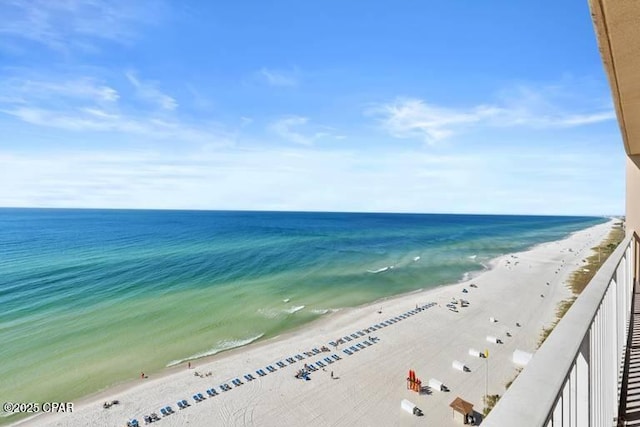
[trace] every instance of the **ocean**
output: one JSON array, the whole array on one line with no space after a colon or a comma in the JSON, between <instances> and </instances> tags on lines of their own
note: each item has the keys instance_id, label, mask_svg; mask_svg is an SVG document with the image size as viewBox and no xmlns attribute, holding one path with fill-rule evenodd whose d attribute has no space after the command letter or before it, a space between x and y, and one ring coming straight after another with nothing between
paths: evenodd
<instances>
[{"instance_id":1,"label":"ocean","mask_svg":"<svg viewBox=\"0 0 640 427\"><path fill-rule=\"evenodd\" d=\"M484 270L491 259L502 254L523 250L539 243L562 239L572 232L605 222L607 218L532 216L272 212L15 209L0 209L0 401L20 402L43 401L72 401L79 397L163 368L281 334L332 312L415 290L455 283Z\"/></svg>"}]
</instances>

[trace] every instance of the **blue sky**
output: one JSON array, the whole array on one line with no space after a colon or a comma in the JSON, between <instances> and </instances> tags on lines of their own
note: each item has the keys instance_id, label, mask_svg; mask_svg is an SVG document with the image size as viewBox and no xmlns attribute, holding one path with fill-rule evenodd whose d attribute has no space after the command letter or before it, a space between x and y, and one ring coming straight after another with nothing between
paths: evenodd
<instances>
[{"instance_id":1,"label":"blue sky","mask_svg":"<svg viewBox=\"0 0 640 427\"><path fill-rule=\"evenodd\" d=\"M248 1L2 0L0 10L0 206L428 212L540 214L621 214L624 210L624 152L586 1L455 2L451 1Z\"/></svg>"}]
</instances>

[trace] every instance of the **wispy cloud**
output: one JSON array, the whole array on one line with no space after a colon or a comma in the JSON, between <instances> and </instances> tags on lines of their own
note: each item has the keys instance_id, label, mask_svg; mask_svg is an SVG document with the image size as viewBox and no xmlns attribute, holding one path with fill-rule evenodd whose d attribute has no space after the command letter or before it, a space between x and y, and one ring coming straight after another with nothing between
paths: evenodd
<instances>
[{"instance_id":1,"label":"wispy cloud","mask_svg":"<svg viewBox=\"0 0 640 427\"><path fill-rule=\"evenodd\" d=\"M480 105L464 108L455 108L429 103L424 100L415 98L398 98L393 101L368 108L364 114L377 117L383 129L396 138L420 138L429 143L434 143L463 131L485 127L499 128L504 127L526 127L539 129L576 127L615 119L615 111L610 107L595 106L589 111L585 111L583 107L567 107L558 102L545 90L536 91L522 86L511 91L510 96L503 97L497 103Z\"/></svg>"},{"instance_id":2,"label":"wispy cloud","mask_svg":"<svg viewBox=\"0 0 640 427\"><path fill-rule=\"evenodd\" d=\"M81 77L76 79L64 78L56 80L43 80L26 78L10 78L4 79L0 85L0 102L6 102L11 100L24 103L31 102L36 100L40 102L54 102L61 98L73 98L79 100L83 100L100 103L113 103L117 102L120 96L117 90L92 78L85 77Z\"/></svg>"},{"instance_id":3,"label":"wispy cloud","mask_svg":"<svg viewBox=\"0 0 640 427\"><path fill-rule=\"evenodd\" d=\"M4 36L6 46L11 46L5 38L10 38L16 41L28 41L37 43L59 51L79 50L90 51L97 49L96 41L110 41L120 43L129 43L135 36L137 30L141 25L150 24L157 20L164 4L157 1L150 2L146 0L133 2L124 0L34 0L30 1L8 0L0 3L0 35Z\"/></svg>"},{"instance_id":4,"label":"wispy cloud","mask_svg":"<svg viewBox=\"0 0 640 427\"><path fill-rule=\"evenodd\" d=\"M533 146L513 150L506 156L489 153L479 160L475 154L435 155L420 150L394 151L382 156L375 152L350 150L321 150L310 147L238 149L229 148L210 153L187 151L171 152L126 150L41 152L25 154L0 152L0 206L23 206L210 209L376 211L554 214L597 214L622 211L623 186L612 196L603 198L602 192L610 185L591 172L597 168L612 171L616 180L622 181L622 173L615 158L605 158L597 153L589 153L577 159L573 153L560 150L553 157Z\"/></svg>"},{"instance_id":5,"label":"wispy cloud","mask_svg":"<svg viewBox=\"0 0 640 427\"><path fill-rule=\"evenodd\" d=\"M192 142L230 144L234 136L215 123L193 120L184 120L173 112L177 105L174 99L158 90L153 84L143 83L133 76L129 75L135 90L132 96L128 91L118 91L110 84L86 77L53 79L37 78L22 79L13 77L0 85L0 113L39 127L52 128L73 132L111 132L154 139L167 139ZM140 97L151 103L152 107L142 108L132 101L132 97Z\"/></svg>"},{"instance_id":6,"label":"wispy cloud","mask_svg":"<svg viewBox=\"0 0 640 427\"><path fill-rule=\"evenodd\" d=\"M177 101L172 97L164 93L158 88L158 82L144 82L139 79L134 72L128 71L126 76L130 83L135 87L137 96L143 100L151 103L165 110L175 110L178 106Z\"/></svg>"},{"instance_id":7,"label":"wispy cloud","mask_svg":"<svg viewBox=\"0 0 640 427\"><path fill-rule=\"evenodd\" d=\"M345 139L345 136L336 134L333 128L325 126L309 126L309 118L295 115L289 115L280 118L274 121L268 126L268 130L275 134L284 140L307 146L313 145L315 141L328 138L341 139Z\"/></svg>"},{"instance_id":8,"label":"wispy cloud","mask_svg":"<svg viewBox=\"0 0 640 427\"><path fill-rule=\"evenodd\" d=\"M378 106L367 112L380 117L382 125L392 136L399 138L422 137L429 142L437 141L450 136L453 132L454 127L476 123L482 120L499 114L499 110L494 107L486 106L480 106L467 110L458 110L426 104L423 100L408 98L402 98L390 103Z\"/></svg>"},{"instance_id":9,"label":"wispy cloud","mask_svg":"<svg viewBox=\"0 0 640 427\"><path fill-rule=\"evenodd\" d=\"M298 129L308 122L308 118L300 116L288 116L283 118L282 118L275 121L268 126L270 130L280 137L288 141L303 145L313 145L313 137L305 135Z\"/></svg>"},{"instance_id":10,"label":"wispy cloud","mask_svg":"<svg viewBox=\"0 0 640 427\"><path fill-rule=\"evenodd\" d=\"M298 73L297 68L292 71L287 71L268 69L263 67L258 73L260 77L270 85L272 86L287 87L294 87L299 84Z\"/></svg>"}]
</instances>

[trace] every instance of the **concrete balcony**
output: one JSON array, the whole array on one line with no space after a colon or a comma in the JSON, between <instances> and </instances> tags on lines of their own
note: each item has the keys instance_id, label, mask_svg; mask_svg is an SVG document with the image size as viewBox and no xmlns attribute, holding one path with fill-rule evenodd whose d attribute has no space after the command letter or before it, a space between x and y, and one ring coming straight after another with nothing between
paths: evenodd
<instances>
[{"instance_id":1,"label":"concrete balcony","mask_svg":"<svg viewBox=\"0 0 640 427\"><path fill-rule=\"evenodd\" d=\"M626 238L603 265L554 330L482 424L486 427L521 426L572 426L576 427L625 425L625 417L631 425L631 418L640 418L640 330L637 334L638 348L632 343L633 331L634 282L636 278L639 237L635 234ZM639 366L631 365L634 360Z\"/></svg>"}]
</instances>

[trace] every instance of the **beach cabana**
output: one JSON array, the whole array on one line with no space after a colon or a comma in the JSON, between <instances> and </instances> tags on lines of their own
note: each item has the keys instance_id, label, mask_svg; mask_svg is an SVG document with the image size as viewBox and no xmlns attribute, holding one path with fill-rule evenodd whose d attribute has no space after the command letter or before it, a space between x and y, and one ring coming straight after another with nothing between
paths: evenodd
<instances>
[{"instance_id":1,"label":"beach cabana","mask_svg":"<svg viewBox=\"0 0 640 427\"><path fill-rule=\"evenodd\" d=\"M413 403L407 400L408 399L403 399L401 402L401 409L411 414L418 416L422 416L423 412Z\"/></svg>"},{"instance_id":2,"label":"beach cabana","mask_svg":"<svg viewBox=\"0 0 640 427\"><path fill-rule=\"evenodd\" d=\"M428 382L428 386L433 390L441 391L444 392L449 390L442 382L434 378L430 378Z\"/></svg>"},{"instance_id":3,"label":"beach cabana","mask_svg":"<svg viewBox=\"0 0 640 427\"><path fill-rule=\"evenodd\" d=\"M484 358L484 353L472 348L471 347L468 351L468 354L471 356L480 358Z\"/></svg>"},{"instance_id":4,"label":"beach cabana","mask_svg":"<svg viewBox=\"0 0 640 427\"><path fill-rule=\"evenodd\" d=\"M513 353L512 358L513 363L518 365L521 366L526 366L529 362L533 356L533 354L520 350L516 349Z\"/></svg>"},{"instance_id":5,"label":"beach cabana","mask_svg":"<svg viewBox=\"0 0 640 427\"><path fill-rule=\"evenodd\" d=\"M486 337L486 341L492 343L498 343L502 341L497 337L489 335L487 336Z\"/></svg>"},{"instance_id":6,"label":"beach cabana","mask_svg":"<svg viewBox=\"0 0 640 427\"><path fill-rule=\"evenodd\" d=\"M452 363L452 367L455 369L465 372L469 371L469 368L462 362L455 360Z\"/></svg>"},{"instance_id":7,"label":"beach cabana","mask_svg":"<svg viewBox=\"0 0 640 427\"><path fill-rule=\"evenodd\" d=\"M450 407L452 408L453 416L454 420L461 422L463 424L467 424L467 420L469 416L473 416L473 405L457 396L455 400L450 403Z\"/></svg>"}]
</instances>

